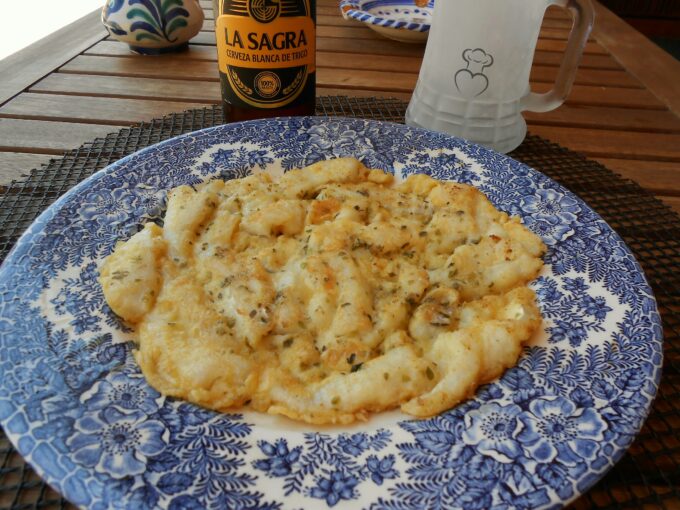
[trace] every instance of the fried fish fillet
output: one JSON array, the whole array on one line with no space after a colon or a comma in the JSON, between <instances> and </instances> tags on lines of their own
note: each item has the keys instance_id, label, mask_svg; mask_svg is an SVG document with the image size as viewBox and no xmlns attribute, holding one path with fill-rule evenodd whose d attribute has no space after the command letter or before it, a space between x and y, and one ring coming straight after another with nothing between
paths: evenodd
<instances>
[{"instance_id":1,"label":"fried fish fillet","mask_svg":"<svg viewBox=\"0 0 680 510\"><path fill-rule=\"evenodd\" d=\"M396 185L391 174L368 169L355 159L334 159L289 172L278 178L262 173L231 181L214 180L196 189L184 185L170 192L163 228L151 223L108 256L99 271L104 294L113 311L135 327L138 344L135 356L148 382L162 393L224 412L243 406L312 423L347 423L368 418L370 413L396 408L420 418L437 414L472 396L477 386L494 379L516 363L522 347L542 323L534 293L526 286L542 269L543 242L516 219L495 209L483 194L472 186L415 175Z\"/></svg>"}]
</instances>

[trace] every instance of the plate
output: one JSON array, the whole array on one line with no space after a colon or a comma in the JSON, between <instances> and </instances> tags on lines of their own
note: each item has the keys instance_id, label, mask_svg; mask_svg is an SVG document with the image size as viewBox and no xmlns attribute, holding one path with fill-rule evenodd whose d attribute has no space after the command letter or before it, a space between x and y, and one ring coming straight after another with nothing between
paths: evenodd
<instances>
[{"instance_id":1,"label":"plate","mask_svg":"<svg viewBox=\"0 0 680 510\"><path fill-rule=\"evenodd\" d=\"M427 40L434 9L434 0L430 0L426 6L422 7L415 6L415 0L342 0L339 5L344 19L353 19L365 23L369 27L385 37L402 42L413 43L423 43Z\"/></svg>"},{"instance_id":2,"label":"plate","mask_svg":"<svg viewBox=\"0 0 680 510\"><path fill-rule=\"evenodd\" d=\"M255 121L216 127L174 138L124 158L75 187L41 215L18 242L0 270L0 420L10 440L43 478L73 503L86 508L233 508L262 509L307 508L552 508L571 501L597 481L624 453L643 423L657 390L662 360L662 332L654 297L637 262L617 234L582 201L547 177L507 157L444 134L382 122L351 119L299 117ZM366 164L404 176L417 172L472 184L482 189L497 207L519 217L549 246L544 270L534 284L545 321L542 330L524 351L518 365L478 391L473 399L430 420L412 420L398 412L384 413L356 426L316 428L257 413L219 414L159 395L146 384L131 354L130 333L106 305L96 279L98 264L118 240L130 237L143 223L161 218L167 189L215 178L235 178L262 171L278 173L324 159L355 155Z\"/></svg>"}]
</instances>

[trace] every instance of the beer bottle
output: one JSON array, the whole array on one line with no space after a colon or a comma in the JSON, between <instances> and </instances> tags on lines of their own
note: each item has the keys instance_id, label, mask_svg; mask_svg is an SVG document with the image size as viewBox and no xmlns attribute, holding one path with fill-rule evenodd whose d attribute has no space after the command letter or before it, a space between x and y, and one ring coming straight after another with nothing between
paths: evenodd
<instances>
[{"instance_id":1,"label":"beer bottle","mask_svg":"<svg viewBox=\"0 0 680 510\"><path fill-rule=\"evenodd\" d=\"M225 122L277 116L313 115L315 110L315 98L316 0L213 0L220 80Z\"/></svg>"}]
</instances>

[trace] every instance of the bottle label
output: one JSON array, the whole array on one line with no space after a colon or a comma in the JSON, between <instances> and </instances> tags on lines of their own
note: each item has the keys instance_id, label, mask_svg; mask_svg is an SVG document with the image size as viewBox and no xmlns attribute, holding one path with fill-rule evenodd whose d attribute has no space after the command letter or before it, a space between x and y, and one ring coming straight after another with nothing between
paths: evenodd
<instances>
[{"instance_id":1,"label":"bottle label","mask_svg":"<svg viewBox=\"0 0 680 510\"><path fill-rule=\"evenodd\" d=\"M311 73L315 72L315 26L310 9L309 0L219 0L219 16L216 21L216 33L219 69L224 84L223 97L233 104L264 108L279 108L290 104L301 94Z\"/></svg>"}]
</instances>

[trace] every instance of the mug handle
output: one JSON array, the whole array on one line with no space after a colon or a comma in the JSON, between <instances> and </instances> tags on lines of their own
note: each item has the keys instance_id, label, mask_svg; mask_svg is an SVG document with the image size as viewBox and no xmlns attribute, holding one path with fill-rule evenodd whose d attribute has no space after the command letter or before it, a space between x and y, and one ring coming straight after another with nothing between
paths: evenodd
<instances>
[{"instance_id":1,"label":"mug handle","mask_svg":"<svg viewBox=\"0 0 680 510\"><path fill-rule=\"evenodd\" d=\"M566 50L553 89L545 93L538 93L530 92L520 99L520 111L545 112L553 110L561 105L568 95L575 79L575 75L594 22L594 11L590 0L548 0L548 6L556 5L571 11L574 21L569 37Z\"/></svg>"}]
</instances>

